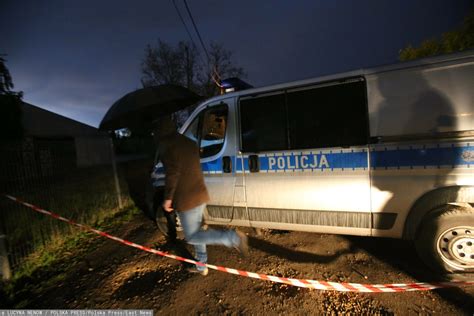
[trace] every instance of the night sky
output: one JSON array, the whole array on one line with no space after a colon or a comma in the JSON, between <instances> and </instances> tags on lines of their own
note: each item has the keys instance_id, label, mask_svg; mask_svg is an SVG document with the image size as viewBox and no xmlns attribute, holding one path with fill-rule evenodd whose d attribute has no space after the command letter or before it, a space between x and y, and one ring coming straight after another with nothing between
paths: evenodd
<instances>
[{"instance_id":1,"label":"night sky","mask_svg":"<svg viewBox=\"0 0 474 316\"><path fill-rule=\"evenodd\" d=\"M435 37L458 26L474 4L472 0L370 0L246 1L209 1L187 0L203 39L207 44L211 41L221 42L234 53L234 61L248 72L247 81L255 86L261 86L396 62L399 50L408 44L417 45L424 39ZM173 44L189 38L170 0L139 1L97 0L68 1L0 0L0 27L1 33L0 54L7 54L7 65L12 75L16 91L23 91L25 101L96 127L112 103L126 93L141 87L140 64L147 44L156 45L158 37ZM183 16L187 17L182 0L176 0ZM191 22L187 26L192 30Z\"/></svg>"}]
</instances>

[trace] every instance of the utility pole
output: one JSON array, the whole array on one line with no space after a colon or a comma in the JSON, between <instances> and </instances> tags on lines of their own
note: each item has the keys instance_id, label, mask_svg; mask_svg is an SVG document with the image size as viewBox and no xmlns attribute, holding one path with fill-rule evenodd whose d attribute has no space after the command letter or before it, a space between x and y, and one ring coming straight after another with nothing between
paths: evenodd
<instances>
[{"instance_id":1,"label":"utility pole","mask_svg":"<svg viewBox=\"0 0 474 316\"><path fill-rule=\"evenodd\" d=\"M115 186L118 202L119 209L123 209L123 206L121 198L121 192L119 180L118 176L117 165L116 160L114 147L112 138L109 138L110 144L110 149L112 165L114 177Z\"/></svg>"}]
</instances>

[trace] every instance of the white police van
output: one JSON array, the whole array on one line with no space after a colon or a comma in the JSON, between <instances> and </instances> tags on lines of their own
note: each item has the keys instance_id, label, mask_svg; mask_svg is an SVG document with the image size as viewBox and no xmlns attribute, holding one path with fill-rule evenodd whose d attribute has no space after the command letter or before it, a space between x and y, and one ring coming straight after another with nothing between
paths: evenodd
<instances>
[{"instance_id":1,"label":"white police van","mask_svg":"<svg viewBox=\"0 0 474 316\"><path fill-rule=\"evenodd\" d=\"M430 266L442 271L474 272L474 51L461 53L311 79L230 93L212 98L200 104L180 130L182 134L196 141L201 149L201 164L211 198L205 215L207 223L302 231L410 239L414 241L421 258ZM159 163L154 170L154 179L163 180L163 167Z\"/></svg>"}]
</instances>

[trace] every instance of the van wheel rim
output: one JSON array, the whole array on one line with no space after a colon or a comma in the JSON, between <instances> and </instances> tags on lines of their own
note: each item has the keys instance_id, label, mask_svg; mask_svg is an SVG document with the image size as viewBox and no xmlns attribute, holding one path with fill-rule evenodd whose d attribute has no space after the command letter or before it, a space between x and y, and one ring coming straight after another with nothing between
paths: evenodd
<instances>
[{"instance_id":1,"label":"van wheel rim","mask_svg":"<svg viewBox=\"0 0 474 316\"><path fill-rule=\"evenodd\" d=\"M445 263L454 268L460 270L468 269L474 267L474 227L462 226L464 227L456 227L448 229L442 234L441 234L437 244L438 252Z\"/></svg>"}]
</instances>

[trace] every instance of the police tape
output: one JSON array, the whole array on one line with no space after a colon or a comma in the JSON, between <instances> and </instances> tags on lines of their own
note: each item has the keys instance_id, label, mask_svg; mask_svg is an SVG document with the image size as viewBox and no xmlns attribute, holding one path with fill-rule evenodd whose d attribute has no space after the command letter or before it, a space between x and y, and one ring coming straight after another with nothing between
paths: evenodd
<instances>
[{"instance_id":1,"label":"police tape","mask_svg":"<svg viewBox=\"0 0 474 316\"><path fill-rule=\"evenodd\" d=\"M474 285L474 281L461 281L441 282L427 283L423 282L413 283L387 284L367 284L321 281L306 279L298 279L281 277L251 272L208 264L204 264L199 262L140 245L111 235L83 224L77 223L52 212L48 211L9 195L4 195L9 199L21 204L38 212L52 217L85 230L90 231L102 236L134 248L172 259L197 265L202 266L219 271L241 276L301 287L320 290L328 290L344 292L358 292L381 293L396 292L419 291L426 291L435 289L460 286L465 285Z\"/></svg>"}]
</instances>

